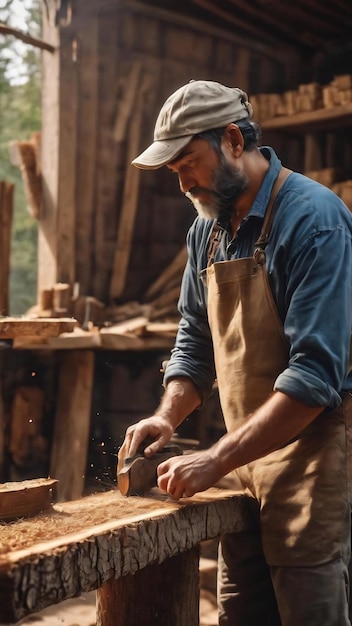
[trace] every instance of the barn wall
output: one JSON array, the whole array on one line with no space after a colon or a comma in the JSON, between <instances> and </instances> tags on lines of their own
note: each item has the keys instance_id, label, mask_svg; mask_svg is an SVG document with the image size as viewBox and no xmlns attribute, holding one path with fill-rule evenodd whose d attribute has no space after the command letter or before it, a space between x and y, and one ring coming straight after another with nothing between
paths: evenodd
<instances>
[{"instance_id":1,"label":"barn wall","mask_svg":"<svg viewBox=\"0 0 352 626\"><path fill-rule=\"evenodd\" d=\"M43 224L41 235L39 290L59 281L80 284L80 294L95 296L105 303L141 299L147 288L182 247L187 229L194 218L194 208L180 195L177 182L167 171L141 172L130 166L130 160L151 142L156 115L165 98L174 90L192 78L205 78L240 86L247 90L267 91L285 88L286 71L290 66L290 57L279 58L275 51L249 43L247 47L193 21L178 23L169 13L119 1L98 3L90 1L74 0L71 20L55 26L53 12L45 24L44 33L47 40L60 39L60 49L54 58L44 57L43 99L57 99L58 107L43 119L43 175L52 191L45 196L49 225ZM58 143L58 163L52 162L53 139ZM51 258L48 264L48 246Z\"/></svg>"}]
</instances>

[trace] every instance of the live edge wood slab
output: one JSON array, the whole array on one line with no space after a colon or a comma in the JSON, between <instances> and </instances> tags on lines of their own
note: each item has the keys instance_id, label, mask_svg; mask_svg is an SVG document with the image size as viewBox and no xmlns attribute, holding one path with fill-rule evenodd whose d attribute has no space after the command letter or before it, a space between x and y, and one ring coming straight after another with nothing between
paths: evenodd
<instances>
[{"instance_id":1,"label":"live edge wood slab","mask_svg":"<svg viewBox=\"0 0 352 626\"><path fill-rule=\"evenodd\" d=\"M0 624L12 624L25 616L82 593L97 589L97 626L199 626L199 543L227 532L237 532L248 528L247 498L238 492L225 489L212 488L191 498L174 501L155 489L146 497L124 497L116 490L84 497L80 500L53 505L51 510L32 517L1 525L0 533Z\"/></svg>"}]
</instances>

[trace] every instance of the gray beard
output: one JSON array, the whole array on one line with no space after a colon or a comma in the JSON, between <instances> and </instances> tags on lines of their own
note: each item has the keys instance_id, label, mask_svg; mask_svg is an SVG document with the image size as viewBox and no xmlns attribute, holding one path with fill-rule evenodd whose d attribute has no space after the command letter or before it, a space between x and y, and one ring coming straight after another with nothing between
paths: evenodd
<instances>
[{"instance_id":1,"label":"gray beard","mask_svg":"<svg viewBox=\"0 0 352 626\"><path fill-rule=\"evenodd\" d=\"M220 219L218 218L230 219L236 211L236 203L239 198L248 187L248 180L244 174L230 164L221 153L219 168L213 173L213 188L194 187L185 194L187 198L191 200L199 216L208 219ZM199 195L208 195L209 201L200 200Z\"/></svg>"}]
</instances>

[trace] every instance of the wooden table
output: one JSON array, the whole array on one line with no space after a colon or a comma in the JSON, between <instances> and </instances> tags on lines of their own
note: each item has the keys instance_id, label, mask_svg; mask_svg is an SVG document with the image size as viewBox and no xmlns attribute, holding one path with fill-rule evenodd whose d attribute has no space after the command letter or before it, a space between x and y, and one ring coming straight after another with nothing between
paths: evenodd
<instances>
[{"instance_id":1,"label":"wooden table","mask_svg":"<svg viewBox=\"0 0 352 626\"><path fill-rule=\"evenodd\" d=\"M238 492L214 488L191 498L175 502L155 488L149 496L125 498L116 490L85 497L80 500L54 505L49 511L33 517L2 525L0 539L0 624L11 624L32 613L54 604L92 590L97 589L97 626L199 626L199 543L227 532L237 532L248 528L247 498Z\"/></svg>"}]
</instances>

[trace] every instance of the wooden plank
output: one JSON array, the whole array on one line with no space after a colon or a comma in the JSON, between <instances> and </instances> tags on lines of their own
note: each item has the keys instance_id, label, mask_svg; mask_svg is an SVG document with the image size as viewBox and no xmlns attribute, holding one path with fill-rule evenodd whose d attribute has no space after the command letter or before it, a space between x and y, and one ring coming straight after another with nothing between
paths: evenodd
<instances>
[{"instance_id":1,"label":"wooden plank","mask_svg":"<svg viewBox=\"0 0 352 626\"><path fill-rule=\"evenodd\" d=\"M344 124L350 126L352 125L352 103L332 108L324 108L309 112L299 113L294 115L282 116L261 122L261 126L263 130L279 130L283 132L306 132L307 130L330 129Z\"/></svg>"},{"instance_id":2,"label":"wooden plank","mask_svg":"<svg viewBox=\"0 0 352 626\"><path fill-rule=\"evenodd\" d=\"M8 426L8 421L7 412L5 411L5 407L3 391L3 376L5 355L5 351L1 351L0 354L0 480L2 483L5 479L5 469L7 464L8 458L7 448L8 442L8 434L7 430Z\"/></svg>"},{"instance_id":3,"label":"wooden plank","mask_svg":"<svg viewBox=\"0 0 352 626\"><path fill-rule=\"evenodd\" d=\"M143 79L135 101L133 116L133 123L130 128L128 140L126 167L126 175L123 193L121 213L118 226L116 250L115 252L110 287L110 298L113 300L120 297L124 289L132 244L133 230L138 207L139 185L141 170L132 166L131 162L135 157L139 150L144 109L144 99L147 92L151 87L152 83L151 76L145 75Z\"/></svg>"},{"instance_id":4,"label":"wooden plank","mask_svg":"<svg viewBox=\"0 0 352 626\"><path fill-rule=\"evenodd\" d=\"M60 363L59 382L51 461L50 475L59 480L57 495L59 500L70 500L80 497L83 491L87 457L90 425L91 400L94 374L94 353L89 350L80 351L72 350L61 354Z\"/></svg>"},{"instance_id":5,"label":"wooden plank","mask_svg":"<svg viewBox=\"0 0 352 626\"><path fill-rule=\"evenodd\" d=\"M120 335L124 335L131 334L140 335L146 329L148 322L148 318L144 316L139 316L130 319L113 324L111 327L107 327L112 334Z\"/></svg>"},{"instance_id":6,"label":"wooden plank","mask_svg":"<svg viewBox=\"0 0 352 626\"><path fill-rule=\"evenodd\" d=\"M77 132L79 91L78 90L78 63L80 51L75 30L72 23L60 29L60 70L59 93L59 133L58 196L57 231L57 278L55 282L61 282L73 284L75 280L76 220Z\"/></svg>"},{"instance_id":7,"label":"wooden plank","mask_svg":"<svg viewBox=\"0 0 352 626\"><path fill-rule=\"evenodd\" d=\"M110 16L101 15L99 5L98 34L98 52L99 64L97 132L95 200L93 241L94 273L91 279L92 288L89 293L84 295L92 295L103 302L107 302L108 298L111 271L116 242L116 231L124 177L125 156L120 146L113 140L113 124L116 111L116 103L114 95L124 65L119 44L119 34L120 24L116 19L116 29L111 27L112 20Z\"/></svg>"},{"instance_id":8,"label":"wooden plank","mask_svg":"<svg viewBox=\"0 0 352 626\"><path fill-rule=\"evenodd\" d=\"M191 498L175 502L155 489L145 498L125 498L116 490L53 506L53 511L28 520L22 520L2 528L2 540L0 548L0 622L7 624L48 606L90 590L99 588L110 579L133 574L154 563L159 564L196 546L202 541L213 538L224 532L236 532L248 529L249 519L247 507L247 498L238 492L222 489L212 488ZM130 626L127 621L123 626Z\"/></svg>"},{"instance_id":9,"label":"wooden plank","mask_svg":"<svg viewBox=\"0 0 352 626\"><path fill-rule=\"evenodd\" d=\"M43 205L39 222L38 239L38 295L44 289L50 289L57 280L57 265L56 261L57 241L57 236L58 186L59 151L59 87L60 83L59 76L60 59L59 44L59 30L55 24L56 7L51 3L47 5L47 10L43 11L43 36L57 51L53 54L43 53L42 60L42 180L42 197Z\"/></svg>"},{"instance_id":10,"label":"wooden plank","mask_svg":"<svg viewBox=\"0 0 352 626\"><path fill-rule=\"evenodd\" d=\"M13 349L30 350L40 349L57 350L77 350L96 349L101 347L100 333L96 330L90 331L85 331L78 327L71 332L67 333L64 332L56 337L49 337L44 340L38 341L31 336L27 337L20 337L14 338L12 345Z\"/></svg>"},{"instance_id":11,"label":"wooden plank","mask_svg":"<svg viewBox=\"0 0 352 626\"><path fill-rule=\"evenodd\" d=\"M135 335L123 335L115 333L113 327L109 328L105 328L100 331L101 346L103 349L137 351L142 350L170 350L173 345L174 341L173 337L163 336L139 337Z\"/></svg>"},{"instance_id":12,"label":"wooden plank","mask_svg":"<svg viewBox=\"0 0 352 626\"><path fill-rule=\"evenodd\" d=\"M23 317L19 318L11 317L5 317L0 319L0 339L8 339L25 336L45 338L57 336L61 333L66 332L72 332L77 323L73 318L27 318Z\"/></svg>"},{"instance_id":13,"label":"wooden plank","mask_svg":"<svg viewBox=\"0 0 352 626\"><path fill-rule=\"evenodd\" d=\"M81 0L76 9L79 13L80 27L80 41L78 81L79 101L79 113L77 121L77 155L76 174L77 178L76 201L76 215L78 227L76 234L76 280L79 284L81 295L92 294L92 276L94 264L93 249L95 211L97 210L95 193L96 177L97 143L98 108L99 91L98 72L99 59L98 54L98 18L96 14L97 8L89 10L86 2Z\"/></svg>"},{"instance_id":14,"label":"wooden plank","mask_svg":"<svg viewBox=\"0 0 352 626\"><path fill-rule=\"evenodd\" d=\"M12 233L13 208L14 184L3 181L0 181L0 315L8 315L9 311L9 285L10 263L11 235Z\"/></svg>"}]
</instances>

